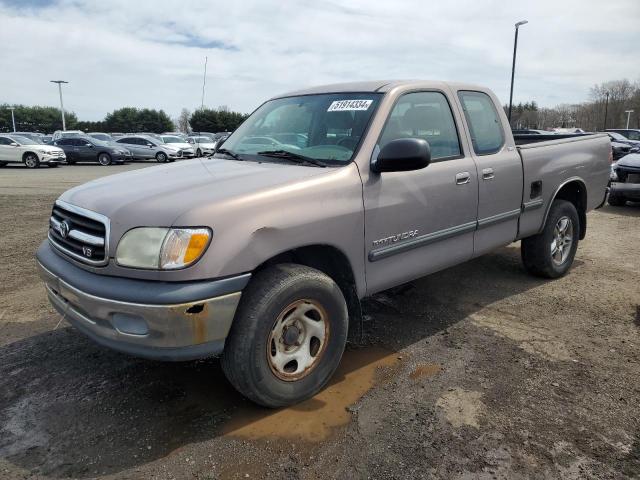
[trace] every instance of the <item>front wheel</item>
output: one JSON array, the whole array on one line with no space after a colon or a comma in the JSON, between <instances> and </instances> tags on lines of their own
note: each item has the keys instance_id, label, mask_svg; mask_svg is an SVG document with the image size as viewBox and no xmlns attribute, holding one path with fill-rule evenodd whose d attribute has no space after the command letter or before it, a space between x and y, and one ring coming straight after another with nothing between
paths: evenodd
<instances>
[{"instance_id":1,"label":"front wheel","mask_svg":"<svg viewBox=\"0 0 640 480\"><path fill-rule=\"evenodd\" d=\"M264 269L256 274L244 292L223 352L221 363L228 380L241 393L258 404L273 408L295 404L313 396L328 382L338 366L346 344L348 328L348 315L346 302L340 289L330 277L313 268L292 264L281 264Z\"/></svg>"},{"instance_id":2,"label":"front wheel","mask_svg":"<svg viewBox=\"0 0 640 480\"><path fill-rule=\"evenodd\" d=\"M564 200L555 200L551 207L543 231L539 234L523 239L521 243L521 255L525 268L533 275L549 278L557 278L563 276L569 269L573 262L578 245L580 225L577 210L573 204Z\"/></svg>"},{"instance_id":3,"label":"front wheel","mask_svg":"<svg viewBox=\"0 0 640 480\"><path fill-rule=\"evenodd\" d=\"M168 157L167 156L164 152L158 152L155 157L158 163L163 163L167 162Z\"/></svg>"},{"instance_id":4,"label":"front wheel","mask_svg":"<svg viewBox=\"0 0 640 480\"><path fill-rule=\"evenodd\" d=\"M202 155L202 151L199 149L197 149L196 154L197 157L201 157Z\"/></svg>"},{"instance_id":5,"label":"front wheel","mask_svg":"<svg viewBox=\"0 0 640 480\"><path fill-rule=\"evenodd\" d=\"M36 154L30 153L24 157L24 161L25 165L29 168L38 168L40 164L39 160Z\"/></svg>"},{"instance_id":6,"label":"front wheel","mask_svg":"<svg viewBox=\"0 0 640 480\"><path fill-rule=\"evenodd\" d=\"M98 163L103 166L108 166L112 164L112 160L111 156L107 153L100 153L98 157Z\"/></svg>"}]
</instances>

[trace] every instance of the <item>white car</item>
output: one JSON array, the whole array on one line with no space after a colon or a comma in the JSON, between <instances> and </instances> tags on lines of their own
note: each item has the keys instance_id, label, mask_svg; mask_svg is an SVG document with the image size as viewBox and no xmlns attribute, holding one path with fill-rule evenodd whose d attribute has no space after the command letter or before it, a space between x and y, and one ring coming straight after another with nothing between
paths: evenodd
<instances>
[{"instance_id":1,"label":"white car","mask_svg":"<svg viewBox=\"0 0 640 480\"><path fill-rule=\"evenodd\" d=\"M196 157L200 157L204 155L212 155L215 150L217 142L206 136L191 136L187 140L195 150Z\"/></svg>"},{"instance_id":2,"label":"white car","mask_svg":"<svg viewBox=\"0 0 640 480\"><path fill-rule=\"evenodd\" d=\"M4 167L9 163L23 163L29 168L36 168L43 164L52 167L57 167L58 163L66 161L66 156L64 152L61 148L43 144L36 140L21 136L4 134L0 136L0 167Z\"/></svg>"},{"instance_id":3,"label":"white car","mask_svg":"<svg viewBox=\"0 0 640 480\"><path fill-rule=\"evenodd\" d=\"M161 135L161 138L164 143L166 147L174 149L182 153L182 158L191 158L195 156L195 151L192 145L188 143L182 138L177 136L171 135Z\"/></svg>"},{"instance_id":4,"label":"white car","mask_svg":"<svg viewBox=\"0 0 640 480\"><path fill-rule=\"evenodd\" d=\"M53 133L52 141L55 141L64 138L82 136L86 136L86 133L80 130L58 130Z\"/></svg>"}]
</instances>

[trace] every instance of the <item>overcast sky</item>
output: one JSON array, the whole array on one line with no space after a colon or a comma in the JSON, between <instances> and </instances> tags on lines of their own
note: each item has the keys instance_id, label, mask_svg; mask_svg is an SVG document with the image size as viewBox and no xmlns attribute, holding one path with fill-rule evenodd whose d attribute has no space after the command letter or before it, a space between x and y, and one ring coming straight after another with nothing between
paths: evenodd
<instances>
[{"instance_id":1,"label":"overcast sky","mask_svg":"<svg viewBox=\"0 0 640 480\"><path fill-rule=\"evenodd\" d=\"M466 81L491 87L505 104L508 100L514 23L524 18L530 22L520 30L514 102L533 100L544 106L585 101L593 84L615 79L640 80L640 0L548 0L520 1L450 0L446 1L306 0L288 1L246 0L234 1L52 0L0 0L0 48L3 70L0 80L0 102L58 106L58 89L47 81L60 78L71 83L64 87L65 107L85 120L100 120L110 111L123 106L162 108L174 118L184 106L191 110L201 104L204 56L209 57L204 104L211 107L224 106L248 113L267 98L286 91L319 84L359 80L411 78Z\"/></svg>"}]
</instances>

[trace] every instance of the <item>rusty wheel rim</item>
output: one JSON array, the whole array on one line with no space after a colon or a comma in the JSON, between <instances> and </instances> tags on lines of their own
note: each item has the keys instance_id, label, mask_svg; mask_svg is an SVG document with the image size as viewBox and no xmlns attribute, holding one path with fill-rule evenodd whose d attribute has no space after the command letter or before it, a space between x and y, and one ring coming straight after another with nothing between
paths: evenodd
<instances>
[{"instance_id":1,"label":"rusty wheel rim","mask_svg":"<svg viewBox=\"0 0 640 480\"><path fill-rule=\"evenodd\" d=\"M284 381L296 381L308 376L320 362L329 339L329 324L326 311L316 300L302 299L294 302L287 306L278 316L272 327L267 345L267 359L271 370L275 376Z\"/></svg>"}]
</instances>

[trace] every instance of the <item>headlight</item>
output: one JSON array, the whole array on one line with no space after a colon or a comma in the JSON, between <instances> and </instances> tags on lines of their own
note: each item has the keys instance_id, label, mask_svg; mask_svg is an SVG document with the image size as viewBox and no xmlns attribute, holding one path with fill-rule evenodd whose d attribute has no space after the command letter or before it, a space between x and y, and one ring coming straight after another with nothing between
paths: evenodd
<instances>
[{"instance_id":1,"label":"headlight","mask_svg":"<svg viewBox=\"0 0 640 480\"><path fill-rule=\"evenodd\" d=\"M183 268L196 262L206 250L210 242L211 236L211 230L207 228L167 228L144 227L133 229L124 234L118 245L116 255L116 260L119 265L128 267L169 270Z\"/></svg>"},{"instance_id":2,"label":"headlight","mask_svg":"<svg viewBox=\"0 0 640 480\"><path fill-rule=\"evenodd\" d=\"M47 155L51 153L50 152L46 150L37 150L38 152L39 153Z\"/></svg>"}]
</instances>

